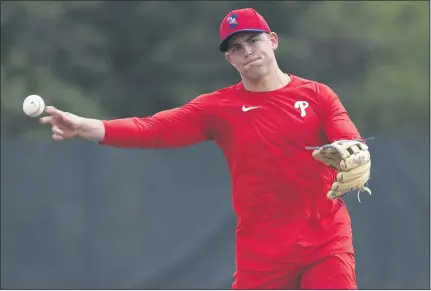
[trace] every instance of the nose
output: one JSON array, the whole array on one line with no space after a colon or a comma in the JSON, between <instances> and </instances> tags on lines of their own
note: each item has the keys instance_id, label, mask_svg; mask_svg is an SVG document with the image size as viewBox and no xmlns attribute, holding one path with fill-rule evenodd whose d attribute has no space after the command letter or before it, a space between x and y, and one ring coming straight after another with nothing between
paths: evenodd
<instances>
[{"instance_id":1,"label":"nose","mask_svg":"<svg viewBox=\"0 0 431 291\"><path fill-rule=\"evenodd\" d=\"M252 50L249 46L245 45L244 47L245 47L244 49L245 57L250 57L252 54Z\"/></svg>"}]
</instances>

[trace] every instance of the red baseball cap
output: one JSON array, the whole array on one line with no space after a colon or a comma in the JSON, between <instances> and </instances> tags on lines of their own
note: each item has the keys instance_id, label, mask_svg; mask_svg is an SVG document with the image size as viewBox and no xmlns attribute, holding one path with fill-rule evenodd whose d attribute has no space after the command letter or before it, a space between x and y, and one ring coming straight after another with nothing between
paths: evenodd
<instances>
[{"instance_id":1,"label":"red baseball cap","mask_svg":"<svg viewBox=\"0 0 431 291\"><path fill-rule=\"evenodd\" d=\"M252 8L245 8L232 11L224 17L220 27L220 34L221 42L219 46L220 51L225 52L227 51L227 45L230 38L235 34L239 32L264 32L271 33L270 29L264 18Z\"/></svg>"}]
</instances>

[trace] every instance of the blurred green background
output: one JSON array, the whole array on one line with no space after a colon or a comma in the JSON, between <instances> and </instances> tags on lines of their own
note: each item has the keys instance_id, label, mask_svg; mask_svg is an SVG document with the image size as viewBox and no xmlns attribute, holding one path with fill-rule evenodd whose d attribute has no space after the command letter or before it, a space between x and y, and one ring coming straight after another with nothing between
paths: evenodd
<instances>
[{"instance_id":1,"label":"blurred green background","mask_svg":"<svg viewBox=\"0 0 431 291\"><path fill-rule=\"evenodd\" d=\"M104 118L148 115L164 109L180 105L202 93L211 91L239 81L238 75L217 49L219 41L218 31L221 20L232 8L254 7L266 18L271 28L279 34L281 44L277 53L280 67L287 72L326 83L338 93L361 132L368 134L400 130L427 131L429 124L429 2L425 1L329 1L315 2L307 1L223 2L201 1L172 2L108 1L71 2L49 1L3 1L1 12L1 74L2 80L1 93L1 130L3 139L27 136L47 137L46 130L22 116L22 100L26 95L39 94L49 103L80 115Z\"/></svg>"},{"instance_id":2,"label":"blurred green background","mask_svg":"<svg viewBox=\"0 0 431 291\"><path fill-rule=\"evenodd\" d=\"M351 209L358 252L358 280L361 288L429 288L429 170L430 56L429 1L191 1L1 1L1 125L2 161L2 288L230 288L234 263L233 242L235 219L231 211L229 179L222 155L217 149L205 145L173 151L132 151L101 148L96 145L75 141L53 145L50 130L22 113L22 100L31 93L41 95L48 104L82 116L109 119L133 116L145 116L183 104L199 95L240 81L238 74L218 50L220 22L229 11L236 8L253 7L265 17L272 30L279 34L278 62L283 71L328 84L337 93L364 137L377 137L370 144L375 161L371 184L375 194L360 205L346 198ZM185 259L201 244L205 245L194 261ZM170 207L164 199L176 199L185 208ZM179 255L168 253L177 248ZM210 267L219 258L219 266Z\"/></svg>"}]
</instances>

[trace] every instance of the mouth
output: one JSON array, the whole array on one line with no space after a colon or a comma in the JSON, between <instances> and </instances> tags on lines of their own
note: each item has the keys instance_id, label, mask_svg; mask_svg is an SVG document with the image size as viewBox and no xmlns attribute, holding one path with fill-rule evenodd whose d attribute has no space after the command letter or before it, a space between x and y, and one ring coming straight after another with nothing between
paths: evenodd
<instances>
[{"instance_id":1,"label":"mouth","mask_svg":"<svg viewBox=\"0 0 431 291\"><path fill-rule=\"evenodd\" d=\"M251 61L250 61L245 64L245 66L246 66L260 59L256 59Z\"/></svg>"}]
</instances>

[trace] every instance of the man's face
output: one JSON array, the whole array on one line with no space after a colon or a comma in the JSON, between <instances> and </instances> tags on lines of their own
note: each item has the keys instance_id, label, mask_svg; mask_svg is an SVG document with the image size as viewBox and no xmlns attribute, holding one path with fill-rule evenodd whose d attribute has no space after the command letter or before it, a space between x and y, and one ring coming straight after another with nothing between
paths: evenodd
<instances>
[{"instance_id":1,"label":"man's face","mask_svg":"<svg viewBox=\"0 0 431 291\"><path fill-rule=\"evenodd\" d=\"M278 47L278 38L275 33L271 33L241 32L233 36L229 41L228 46L228 50L226 53L226 58L238 71L242 75L249 79L257 79L266 75L269 71L270 67L274 64L275 60L274 50Z\"/></svg>"}]
</instances>

